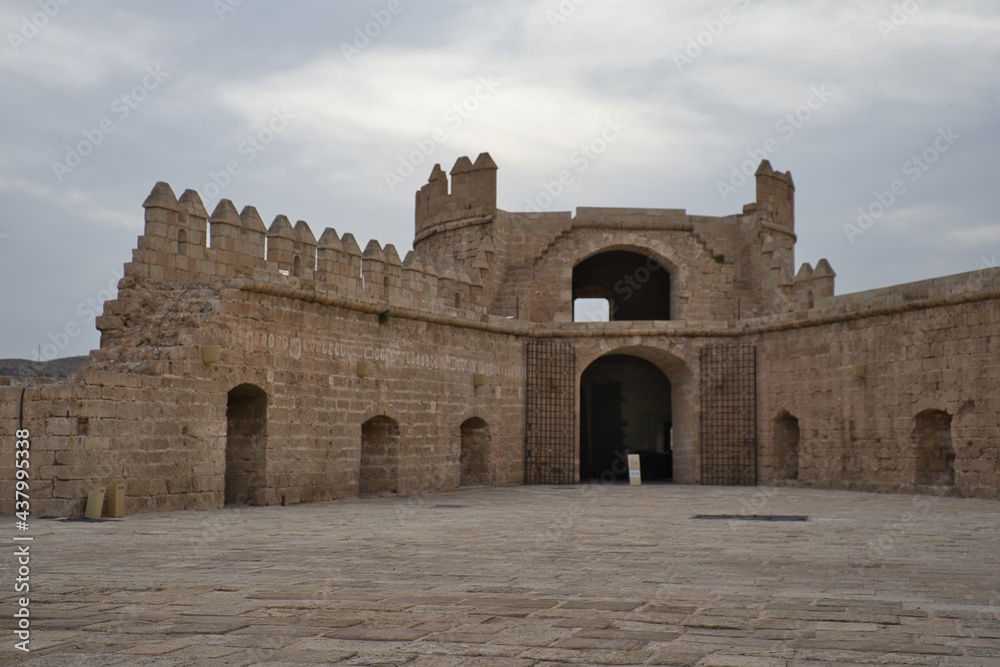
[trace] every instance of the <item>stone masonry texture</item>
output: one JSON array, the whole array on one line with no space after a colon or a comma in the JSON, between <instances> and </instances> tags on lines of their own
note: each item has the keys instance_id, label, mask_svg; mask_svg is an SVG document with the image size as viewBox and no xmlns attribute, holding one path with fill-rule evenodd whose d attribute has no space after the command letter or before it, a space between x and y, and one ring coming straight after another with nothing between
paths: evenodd
<instances>
[{"instance_id":1,"label":"stone masonry texture","mask_svg":"<svg viewBox=\"0 0 1000 667\"><path fill-rule=\"evenodd\" d=\"M709 345L750 345L756 354L755 437L750 443L759 484L996 498L1000 483L1000 269L991 269L843 296L834 295L834 271L825 259L796 268L793 178L762 161L756 175L757 199L729 217L698 216L679 209L580 208L574 213L511 213L496 208L497 166L485 152L475 160L461 158L448 176L438 165L416 197L414 251L401 258L394 245L371 241L363 251L352 234L326 229L317 239L307 223L278 216L268 228L254 208L222 200L210 215L196 192L157 183L144 203L145 226L113 299L96 322L102 341L86 366L67 379L0 378L0 511L14 512L14 432L22 426L31 432L32 516L79 517L94 486L126 483L126 512L219 509L228 504L285 505L366 495L409 495L454 489L463 484L507 486L525 482L526 424L538 427L535 414L526 414L527 344L546 339L570 346L575 362L575 405L559 434L569 452L580 452L580 377L597 358L625 354L651 362L666 378L671 451L673 481L692 485L702 480L701 428L719 415L702 414L698 397L734 379L703 376L699 356ZM667 319L573 322L573 298L583 295L666 315ZM654 433L664 442L663 423L630 430ZM561 464L564 471L579 472L579 459Z\"/></svg>"}]
</instances>

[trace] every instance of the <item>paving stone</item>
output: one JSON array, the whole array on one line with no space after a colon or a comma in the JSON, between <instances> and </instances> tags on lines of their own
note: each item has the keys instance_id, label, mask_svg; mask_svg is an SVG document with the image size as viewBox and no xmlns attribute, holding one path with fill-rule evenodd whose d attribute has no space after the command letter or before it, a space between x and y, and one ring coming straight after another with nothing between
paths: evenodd
<instances>
[{"instance_id":1,"label":"paving stone","mask_svg":"<svg viewBox=\"0 0 1000 667\"><path fill-rule=\"evenodd\" d=\"M213 646L209 646L194 644L171 653L169 657L176 658L187 659L195 663L214 662L215 660L229 656L233 656L242 652L240 648L235 647Z\"/></svg>"},{"instance_id":2,"label":"paving stone","mask_svg":"<svg viewBox=\"0 0 1000 667\"><path fill-rule=\"evenodd\" d=\"M777 640L806 639L814 638L817 634L811 630L757 630L752 633L753 637L758 639Z\"/></svg>"},{"instance_id":3,"label":"paving stone","mask_svg":"<svg viewBox=\"0 0 1000 667\"><path fill-rule=\"evenodd\" d=\"M747 618L728 618L717 616L690 616L681 623L686 627L691 628L724 629L740 630L749 627Z\"/></svg>"},{"instance_id":4,"label":"paving stone","mask_svg":"<svg viewBox=\"0 0 1000 667\"><path fill-rule=\"evenodd\" d=\"M544 628L532 628L510 632L505 632L499 633L491 643L495 645L502 645L517 646L522 648L541 647L547 647L564 637L564 633L553 630L547 630Z\"/></svg>"},{"instance_id":5,"label":"paving stone","mask_svg":"<svg viewBox=\"0 0 1000 667\"><path fill-rule=\"evenodd\" d=\"M688 666L697 664L703 657L709 654L711 650L705 647L691 645L679 642L672 645L657 650L647 663L651 665L665 665Z\"/></svg>"},{"instance_id":6,"label":"paving stone","mask_svg":"<svg viewBox=\"0 0 1000 667\"><path fill-rule=\"evenodd\" d=\"M606 665L637 665L646 663L652 656L652 651L604 650L569 650L565 648L537 648L528 650L518 656L523 658L560 663Z\"/></svg>"},{"instance_id":7,"label":"paving stone","mask_svg":"<svg viewBox=\"0 0 1000 667\"><path fill-rule=\"evenodd\" d=\"M639 607L643 603L640 601L623 602L611 601L603 601L595 600L585 601L571 600L560 605L558 609L590 609L610 611L631 611Z\"/></svg>"},{"instance_id":8,"label":"paving stone","mask_svg":"<svg viewBox=\"0 0 1000 667\"><path fill-rule=\"evenodd\" d=\"M301 640L301 637L266 635L247 635L237 636L227 635L225 638L225 645L229 646L254 649L280 649Z\"/></svg>"},{"instance_id":9,"label":"paving stone","mask_svg":"<svg viewBox=\"0 0 1000 667\"><path fill-rule=\"evenodd\" d=\"M438 642L427 639L407 645L407 650L411 650L421 655L461 655L475 658L490 657L511 657L518 656L524 649L520 646L510 646L490 644L450 642Z\"/></svg>"},{"instance_id":10,"label":"paving stone","mask_svg":"<svg viewBox=\"0 0 1000 667\"><path fill-rule=\"evenodd\" d=\"M429 636L429 641L444 642L469 643L486 643L497 639L497 635L490 633L467 633L454 632L452 633L435 633Z\"/></svg>"},{"instance_id":11,"label":"paving stone","mask_svg":"<svg viewBox=\"0 0 1000 667\"><path fill-rule=\"evenodd\" d=\"M590 630L581 630L574 633L574 637L601 639L624 639L636 640L644 642L652 641L669 642L674 640L680 636L680 632L634 631L622 629L592 629Z\"/></svg>"},{"instance_id":12,"label":"paving stone","mask_svg":"<svg viewBox=\"0 0 1000 667\"><path fill-rule=\"evenodd\" d=\"M825 648L886 653L943 655L963 655L962 649L948 646L924 644L901 644L876 640L861 641L809 639L790 642L790 647L805 648Z\"/></svg>"},{"instance_id":13,"label":"paving stone","mask_svg":"<svg viewBox=\"0 0 1000 667\"><path fill-rule=\"evenodd\" d=\"M117 650L114 652L121 653L139 655L160 655L172 652L198 643L196 638L159 637L152 640Z\"/></svg>"},{"instance_id":14,"label":"paving stone","mask_svg":"<svg viewBox=\"0 0 1000 667\"><path fill-rule=\"evenodd\" d=\"M33 546L39 584L36 643L26 665L345 665L661 665L737 665L803 667L869 665L988 667L999 663L1000 620L993 611L1000 585L1000 514L996 500L942 498L922 511L909 531L895 531L891 565L866 569L852 565L871 540L913 510L911 497L780 488L766 497L776 513L810 514L809 531L794 535L769 525L729 528L689 519L699 513L731 513L754 499L759 489L643 485L637 488L608 487L599 504L582 504L578 489L537 487L465 490L434 495L428 504L461 504L465 513L411 512L401 519L399 498L386 498L222 511L216 539L193 550L171 534L195 534L213 512L139 515L110 524L39 521ZM104 549L94 553L95 527ZM4 590L0 604L9 604L12 595ZM581 511L581 520L559 523Z\"/></svg>"},{"instance_id":15,"label":"paving stone","mask_svg":"<svg viewBox=\"0 0 1000 667\"><path fill-rule=\"evenodd\" d=\"M427 635L425 632L398 628L376 628L361 626L353 626L345 628L339 628L326 632L325 636L334 638L379 641L411 641Z\"/></svg>"},{"instance_id":16,"label":"paving stone","mask_svg":"<svg viewBox=\"0 0 1000 667\"><path fill-rule=\"evenodd\" d=\"M412 662L407 664L411 667L533 667L538 667L539 663L533 660L494 656L487 657L449 656L436 655L432 656L419 656Z\"/></svg>"},{"instance_id":17,"label":"paving stone","mask_svg":"<svg viewBox=\"0 0 1000 667\"><path fill-rule=\"evenodd\" d=\"M57 654L37 655L35 651L31 651L31 657L18 657L13 664L31 667L93 667L98 665L110 667L116 665L135 665L135 658L131 656L117 656L102 654L90 654L86 653L72 654Z\"/></svg>"},{"instance_id":18,"label":"paving stone","mask_svg":"<svg viewBox=\"0 0 1000 667\"><path fill-rule=\"evenodd\" d=\"M704 658L698 663L699 667L787 667L788 661L782 658L755 656L731 655L712 655Z\"/></svg>"},{"instance_id":19,"label":"paving stone","mask_svg":"<svg viewBox=\"0 0 1000 667\"><path fill-rule=\"evenodd\" d=\"M313 637L321 635L325 629L307 625L300 627L290 624L279 625L269 624L252 624L245 627L232 631L231 635L235 636L244 635L286 637Z\"/></svg>"},{"instance_id":20,"label":"paving stone","mask_svg":"<svg viewBox=\"0 0 1000 667\"><path fill-rule=\"evenodd\" d=\"M646 645L646 641L627 639L613 639L607 638L603 639L583 638L574 636L570 638L562 639L551 645L556 648L589 649L598 649L621 650L625 651L641 649Z\"/></svg>"}]
</instances>

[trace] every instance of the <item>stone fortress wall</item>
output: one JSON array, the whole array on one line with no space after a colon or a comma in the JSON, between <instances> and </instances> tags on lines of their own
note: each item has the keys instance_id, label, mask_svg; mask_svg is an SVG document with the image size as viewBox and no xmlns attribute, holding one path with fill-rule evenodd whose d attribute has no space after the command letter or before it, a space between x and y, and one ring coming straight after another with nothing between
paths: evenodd
<instances>
[{"instance_id":1,"label":"stone fortress wall","mask_svg":"<svg viewBox=\"0 0 1000 667\"><path fill-rule=\"evenodd\" d=\"M581 208L570 213L510 213L496 207L497 166L485 152L475 162L461 157L448 177L438 165L416 197L414 250L401 260L394 246L373 241L362 252L353 236L326 229L317 241L308 224L279 216L266 228L256 209L221 200L211 216L191 189L177 198L168 185L159 182L145 202L145 228L113 299L96 322L102 339L85 369L67 381L0 379L0 428L7 453L0 462L0 510L13 512L14 432L20 425L31 430L32 514L79 515L90 488L120 480L127 484L127 511L217 508L227 503L288 504L374 493L413 494L467 484L516 485L526 481L526 426L545 419L548 403L528 401L527 347L537 341L561 342L573 353L571 419L558 435L571 455L563 480L581 477L581 424L590 422L578 388L588 366L607 355L627 355L650 363L669 380L674 482L695 483L705 480L705 416L698 398L729 380L704 376L698 360L710 345L748 344L756 351L756 482L997 497L1000 478L1000 270L992 269L844 296L834 296L834 272L825 260L795 269L794 183L764 161L757 172L757 199L732 216L706 217L675 210ZM608 297L622 318L607 323L572 322L574 297Z\"/></svg>"}]
</instances>

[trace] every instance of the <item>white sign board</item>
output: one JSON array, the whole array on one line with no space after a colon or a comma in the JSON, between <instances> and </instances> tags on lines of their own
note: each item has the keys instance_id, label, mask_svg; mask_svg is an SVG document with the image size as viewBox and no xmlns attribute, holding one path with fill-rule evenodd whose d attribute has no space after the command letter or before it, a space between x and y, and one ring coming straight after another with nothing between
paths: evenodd
<instances>
[{"instance_id":1,"label":"white sign board","mask_svg":"<svg viewBox=\"0 0 1000 667\"><path fill-rule=\"evenodd\" d=\"M640 458L638 454L628 454L628 462L630 485L640 485L641 483Z\"/></svg>"}]
</instances>

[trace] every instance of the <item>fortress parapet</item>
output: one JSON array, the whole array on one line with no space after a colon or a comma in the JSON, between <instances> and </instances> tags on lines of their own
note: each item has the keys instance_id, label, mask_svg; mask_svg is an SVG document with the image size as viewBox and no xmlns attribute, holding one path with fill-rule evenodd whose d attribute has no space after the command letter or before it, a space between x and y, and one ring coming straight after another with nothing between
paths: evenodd
<instances>
[{"instance_id":1,"label":"fortress parapet","mask_svg":"<svg viewBox=\"0 0 1000 667\"><path fill-rule=\"evenodd\" d=\"M326 228L317 240L308 223L277 215L268 228L253 205L239 210L229 199L221 199L210 216L197 192L187 189L178 200L168 183L157 183L145 201L145 227L125 276L167 283L207 285L239 279L259 285L272 285L321 299L328 295L370 303L372 308L410 307L477 319L484 314L553 321L547 309L526 310L538 280L546 284L562 279L538 269L552 257L573 256L579 243L601 244L610 231L633 244L662 245L664 256L675 253L676 318L712 319L720 316L726 308L692 308L687 304L700 293L682 277L710 271L722 275L711 302L718 303L720 293L737 302L734 312L761 315L817 308L833 299L835 274L826 259L795 269L794 183L790 173L775 171L765 159L756 171L756 201L745 206L741 213L721 219L692 215L681 209L632 209L579 207L575 216L568 213L522 214L497 210L497 165L488 153L481 153L474 162L467 157L458 158L449 176L436 164L427 183L416 194L414 250L402 261L395 247L372 239L362 251L353 235ZM121 323L111 303L97 324L110 340ZM542 289L543 301L552 302L550 293Z\"/></svg>"},{"instance_id":2,"label":"fortress parapet","mask_svg":"<svg viewBox=\"0 0 1000 667\"><path fill-rule=\"evenodd\" d=\"M159 181L145 201L145 225L130 263L126 264L123 287L139 282L224 287L226 282L236 279L293 290L298 294L333 295L364 302L388 310L399 307L471 318L485 314L482 279L478 270L474 276L451 266L435 267L409 253L404 263L393 245L371 240L362 253L352 233L340 237L332 227L324 230L318 242L306 221L298 221L293 228L287 216L280 215L266 228L256 208L247 205L240 214L231 200L221 199L210 217L196 191L187 189L178 201L170 185ZM106 302L104 313L97 321L103 348L115 340L124 324L122 306L117 300ZM458 194L478 189L476 178L492 160L480 157L479 166L468 172Z\"/></svg>"},{"instance_id":3,"label":"fortress parapet","mask_svg":"<svg viewBox=\"0 0 1000 667\"><path fill-rule=\"evenodd\" d=\"M417 196L417 239L403 260L395 246L326 228L317 238L306 222L279 215L267 226L256 208L221 199L210 215L197 192L157 183L145 201L145 227L117 292L97 320L102 345L73 379L36 382L19 377L0 389L0 430L32 430L33 502L40 513L79 516L92 489L126 481L129 511L220 508L228 504L290 504L369 494L416 494L466 486L600 481L625 451L647 452L675 483L769 484L996 497L1000 494L1000 452L995 435L1000 393L995 371L1000 313L1000 269L994 268L834 297L835 273L827 261L795 263L794 182L765 161L757 168L757 200L726 216L695 215L676 208L579 207L574 211L507 212L496 208L496 165L485 152L475 161L459 158L449 178L438 165ZM10 475L0 478L0 497L15 498Z\"/></svg>"},{"instance_id":4,"label":"fortress parapet","mask_svg":"<svg viewBox=\"0 0 1000 667\"><path fill-rule=\"evenodd\" d=\"M493 218L497 209L497 166L488 153L481 153L474 163L467 157L459 157L451 171L451 192L447 177L439 164L435 164L428 182L416 193L415 242L420 241L454 221Z\"/></svg>"}]
</instances>

